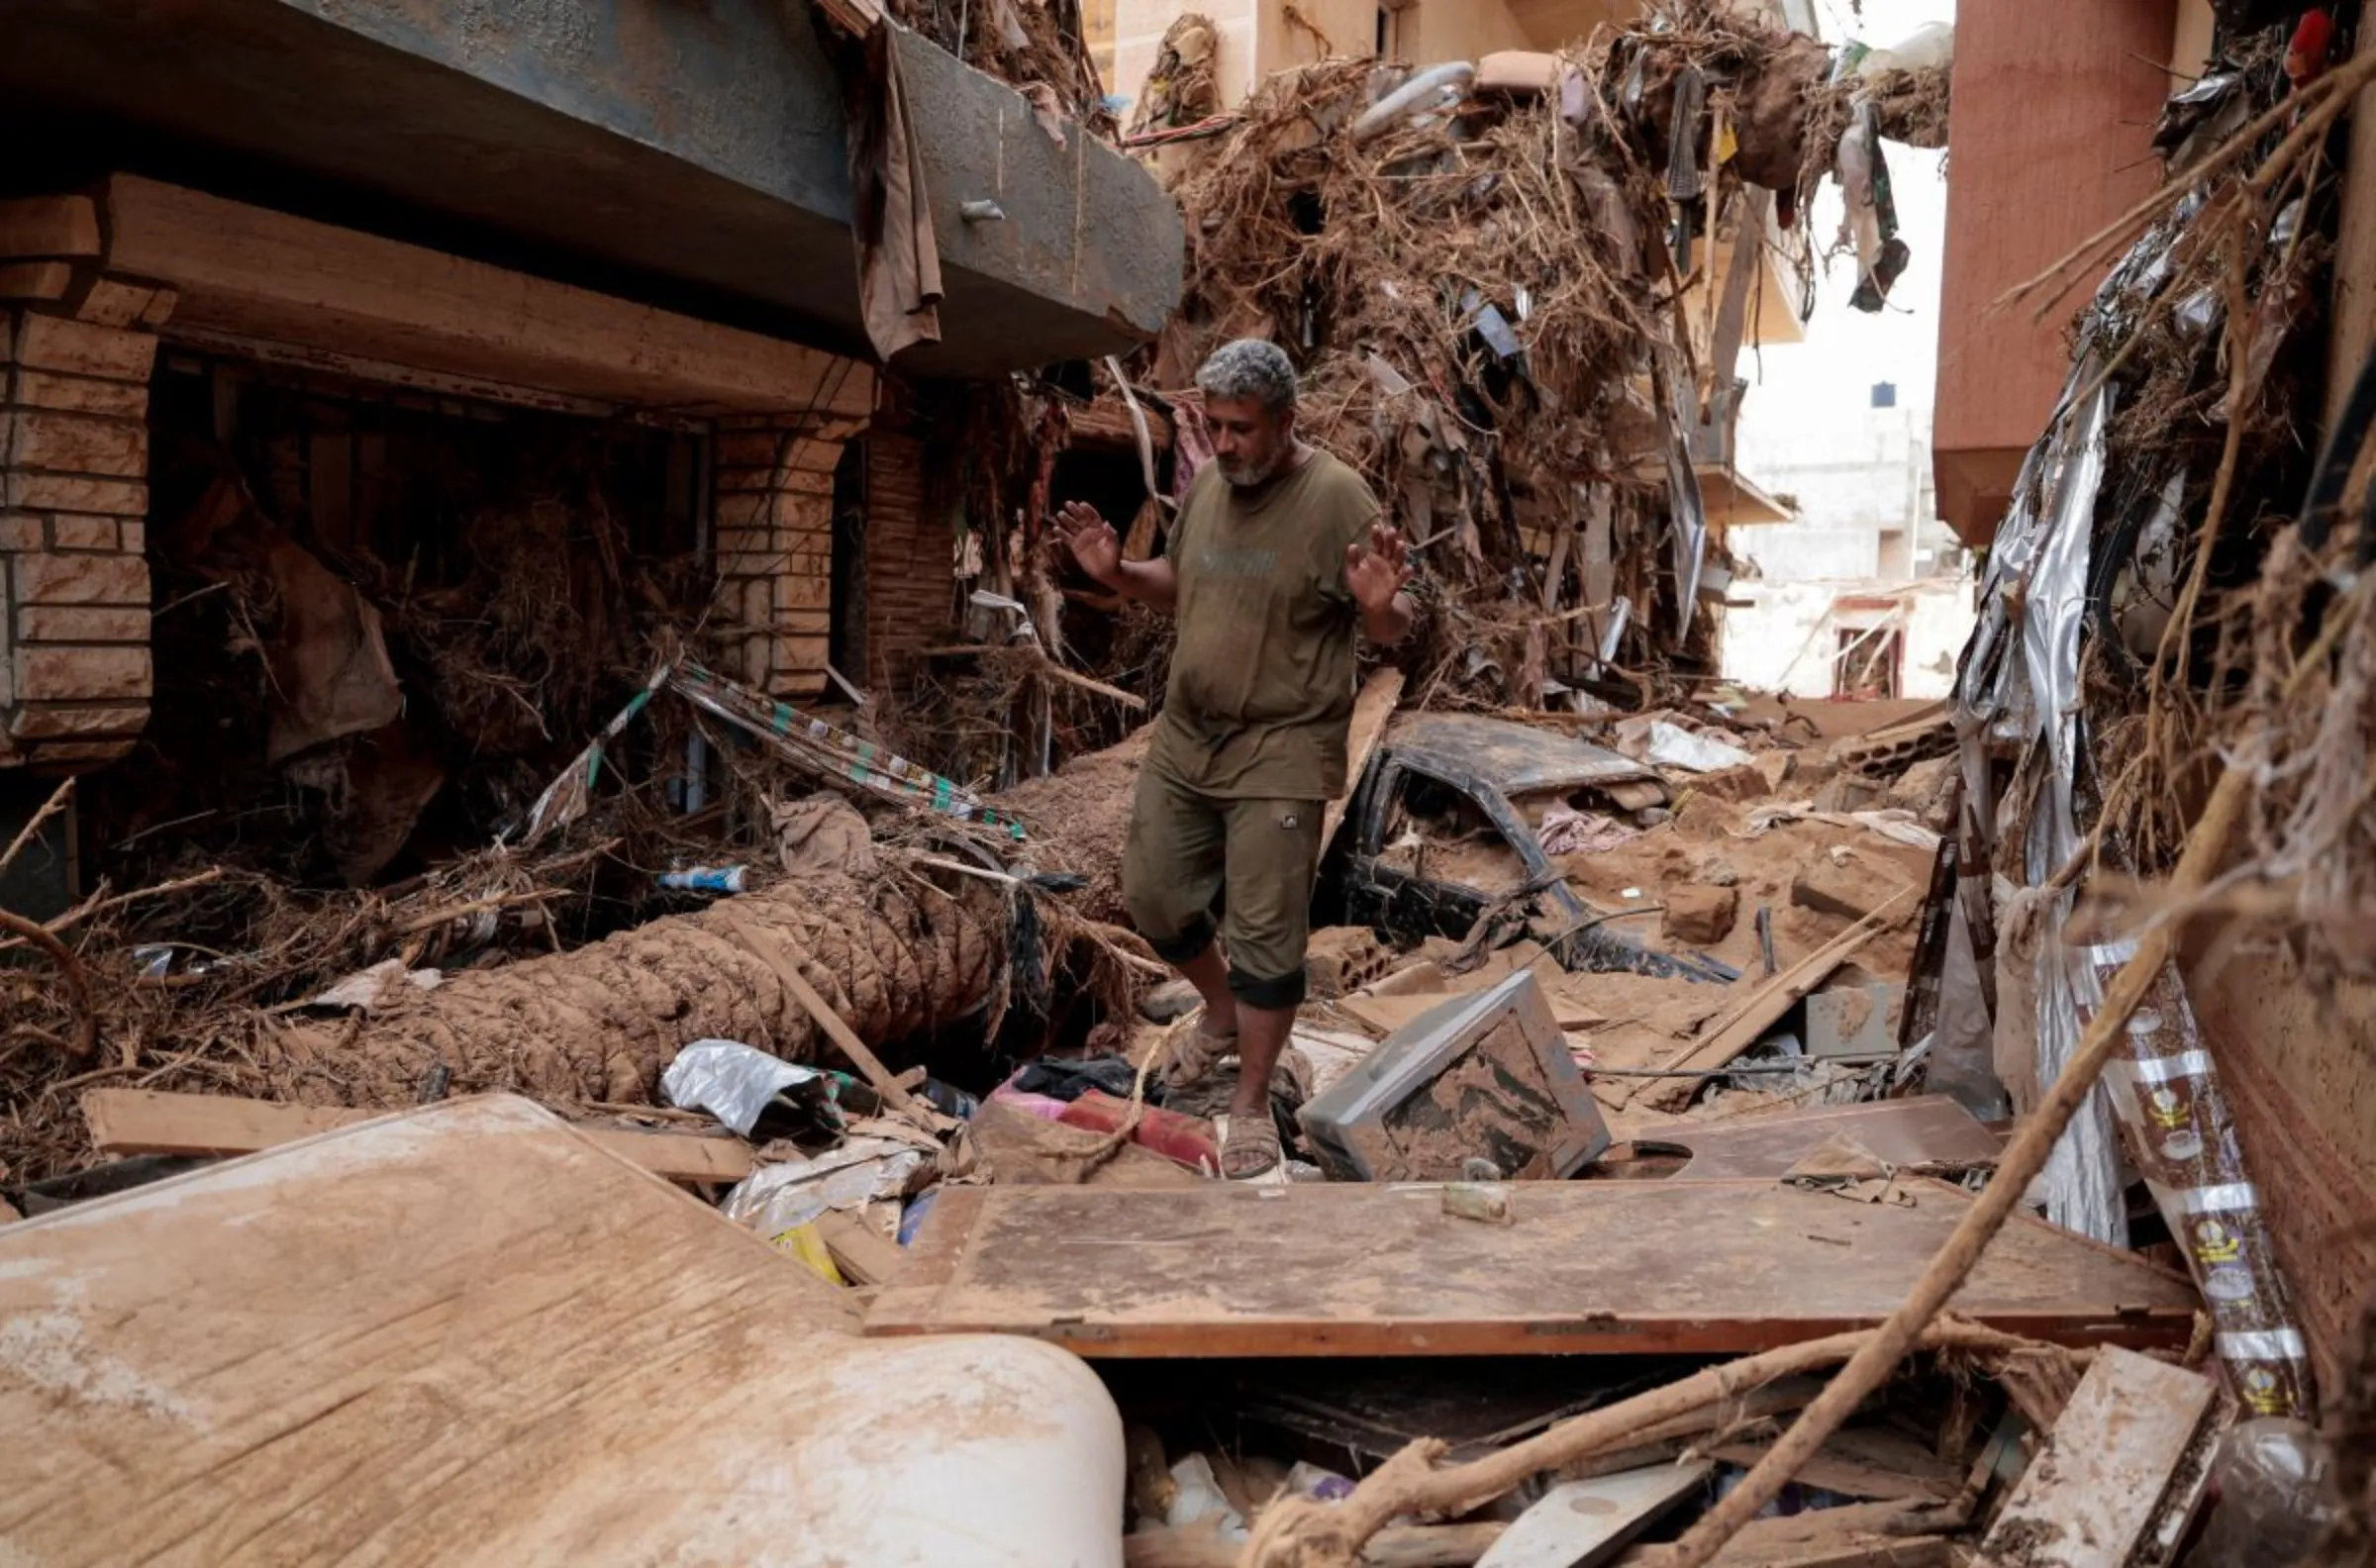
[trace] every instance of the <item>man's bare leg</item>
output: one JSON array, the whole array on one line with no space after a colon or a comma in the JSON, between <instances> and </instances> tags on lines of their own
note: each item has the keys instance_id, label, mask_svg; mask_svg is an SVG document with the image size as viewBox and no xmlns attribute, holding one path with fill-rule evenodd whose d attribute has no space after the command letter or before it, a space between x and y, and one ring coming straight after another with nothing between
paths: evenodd
<instances>
[{"instance_id":1,"label":"man's bare leg","mask_svg":"<svg viewBox=\"0 0 2376 1568\"><path fill-rule=\"evenodd\" d=\"M1273 1072L1298 1013L1295 1008L1263 1009L1254 1007L1238 1002L1239 1074L1229 1112L1232 1117L1270 1119L1269 1088Z\"/></svg>"},{"instance_id":2,"label":"man's bare leg","mask_svg":"<svg viewBox=\"0 0 2376 1568\"><path fill-rule=\"evenodd\" d=\"M1238 1031L1238 1005L1228 986L1227 967L1218 941L1208 943L1196 957L1178 966L1180 973L1194 985L1205 1003L1205 1015L1200 1027L1217 1037L1234 1037Z\"/></svg>"}]
</instances>

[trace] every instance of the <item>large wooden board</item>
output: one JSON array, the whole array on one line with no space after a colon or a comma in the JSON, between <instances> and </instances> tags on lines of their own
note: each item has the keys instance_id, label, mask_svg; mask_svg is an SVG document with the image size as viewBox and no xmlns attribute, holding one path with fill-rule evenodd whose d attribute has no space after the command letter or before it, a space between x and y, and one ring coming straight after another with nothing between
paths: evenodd
<instances>
[{"instance_id":1,"label":"large wooden board","mask_svg":"<svg viewBox=\"0 0 2376 1568\"><path fill-rule=\"evenodd\" d=\"M762 1241L515 1097L450 1102L356 1127L0 1228L0 1425L11 1441L0 1505L0 1560L55 1568L132 1563L544 1563L994 1562L1013 1568L1098 1557L1031 1551L1052 1521L1107 1530L1123 1477L1117 1419L1086 1368L1033 1344L1029 1362L986 1356L983 1339L879 1346L852 1337L846 1297Z\"/></svg>"},{"instance_id":2,"label":"large wooden board","mask_svg":"<svg viewBox=\"0 0 2376 1568\"><path fill-rule=\"evenodd\" d=\"M232 1097L150 1091L86 1090L81 1103L96 1152L115 1155L146 1153L211 1156L249 1154L384 1116L380 1111L309 1106ZM731 1136L640 1131L626 1128L580 1127L579 1132L600 1146L655 1174L679 1180L732 1184L748 1175L753 1165L749 1145Z\"/></svg>"},{"instance_id":3,"label":"large wooden board","mask_svg":"<svg viewBox=\"0 0 2376 1568\"><path fill-rule=\"evenodd\" d=\"M1090 1357L1392 1355L1759 1350L1880 1321L1896 1307L1971 1201L1946 1183L1914 1181L1915 1208L1868 1205L1766 1183L1521 1183L1515 1195L1516 1224L1502 1227L1445 1215L1435 1184L1220 1185L1163 1193L1034 1188L944 1189L896 1284L878 1297L866 1321L868 1334L991 1331L1037 1335ZM2183 1344L2197 1298L2181 1277L2035 1221L2017 1219L2001 1233L1949 1310L2009 1329L2069 1343Z\"/></svg>"},{"instance_id":4,"label":"large wooden board","mask_svg":"<svg viewBox=\"0 0 2376 1568\"><path fill-rule=\"evenodd\" d=\"M2215 1398L2216 1387L2201 1374L2113 1348L2097 1355L2056 1422L2045 1447L2023 1475L1983 1544L1980 1561L1990 1568L2084 1568L2124 1563L2153 1520L2163 1495L2184 1460Z\"/></svg>"},{"instance_id":5,"label":"large wooden board","mask_svg":"<svg viewBox=\"0 0 2376 1568\"><path fill-rule=\"evenodd\" d=\"M1643 1145L1680 1147L1692 1156L1688 1164L1669 1179L1686 1181L1778 1178L1805 1156L1835 1134L1849 1136L1883 1159L1903 1168L1992 1166L2002 1150L1998 1139L1959 1104L1946 1096L1923 1096L1803 1112L1707 1123L1682 1123L1642 1133L1634 1141Z\"/></svg>"}]
</instances>

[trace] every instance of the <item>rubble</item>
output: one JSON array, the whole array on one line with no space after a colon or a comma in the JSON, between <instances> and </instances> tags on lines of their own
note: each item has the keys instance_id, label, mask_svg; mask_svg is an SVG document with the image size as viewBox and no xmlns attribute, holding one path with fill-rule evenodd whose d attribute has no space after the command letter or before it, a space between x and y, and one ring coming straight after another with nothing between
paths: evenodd
<instances>
[{"instance_id":1,"label":"rubble","mask_svg":"<svg viewBox=\"0 0 2376 1568\"><path fill-rule=\"evenodd\" d=\"M10 918L0 971L0 1268L34 1328L0 1333L0 1402L29 1429L145 1459L251 1467L274 1445L174 1456L52 1350L163 1349L131 1397L160 1419L263 1397L252 1373L197 1378L144 1311L163 1244L177 1309L220 1330L256 1289L381 1324L395 1349L357 1373L300 1345L310 1386L346 1400L290 1439L252 1497L301 1484L390 1389L442 1378L454 1339L409 1345L387 1314L455 1312L517 1359L435 1434L462 1472L512 1430L526 1378L584 1387L582 1404L665 1404L664 1366L716 1430L759 1433L821 1475L879 1454L918 1406L962 1426L967 1530L992 1528L1015 1561L1515 1564L2111 1561L2169 1568L2261 1438L2238 1418L2303 1419L2316 1409L2292 1302L2177 960L2188 920L2283 907L2296 941L2346 969L2366 960L2370 630L2336 446L2312 464L2285 411L2309 394L2308 308L2333 242L2307 203L2264 244L2277 178L2367 73L2228 114L2262 161L2196 145L2188 190L2115 236L2135 247L2083 320L2070 395L2026 471L1953 702L1805 710L1711 686L1726 532L1698 492L1695 441L1731 415L1721 352L1689 297L1712 293L1719 247L1777 201L1795 222L1827 170L1841 173L1877 304L1895 264L1879 135L1943 137L1948 74L1933 40L1889 59L1840 60L1728 8L1687 2L1562 55L1488 56L1471 72L1324 59L1222 113L1214 28L1184 17L1131 142L1160 149L1188 220L1187 307L1142 354L963 393L901 388L966 438L950 586L963 637L914 654L909 684L831 673L852 706L799 707L703 663L722 634L666 552L629 550L601 487L484 499L420 574L273 522L219 471L175 533L168 585L193 599L158 751L193 776L203 709L252 745L215 777L115 776L101 786L108 864L126 888L51 919ZM1306 379L1307 432L1362 470L1424 562L1422 635L1365 676L1348 788L1328 807L1308 996L1268 1092L1291 1159L1260 1185L1218 1180L1235 1062L1177 1081L1201 1002L1129 930L1118 874L1167 632L1050 572L1039 533L1057 461L1102 404L1126 406L1141 558L1202 454L1194 396L1177 390L1214 343L1246 333L1290 347ZM1031 96L1050 136L1110 134L1076 5L894 0L894 17L995 68ZM501 1540L605 1552L661 1527L594 1501L509 1509ZM33 1482L124 1551L176 1546L214 1526L72 1503L73 1477L39 1464ZM2128 1251L2113 1142L2126 1129L2173 1246ZM862 1554L932 1510L824 1507L836 1551ZM740 1512L668 1510L667 1542L748 1555ZM286 1510L254 1524L295 1551L346 1549L347 1524ZM85 1249L109 1298L48 1300L43 1272ZM551 1369L625 1355L637 1401ZM562 1279L569 1310L519 1309L519 1279ZM2247 496L2311 492L2294 521L2241 513ZM655 1351L653 1301L700 1330ZM2070 648L2039 650L2029 618L2061 617ZM587 1337L578 1285L626 1337ZM2273 90L2250 61L2211 96ZM231 1240L192 1255L186 1209ZM268 808L284 827L252 837L236 824Z\"/></svg>"}]
</instances>

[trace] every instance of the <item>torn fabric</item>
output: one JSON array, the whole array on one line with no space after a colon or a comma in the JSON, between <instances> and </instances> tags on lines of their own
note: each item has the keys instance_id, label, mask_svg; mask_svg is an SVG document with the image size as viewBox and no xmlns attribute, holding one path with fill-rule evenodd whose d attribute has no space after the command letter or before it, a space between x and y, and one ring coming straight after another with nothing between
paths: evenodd
<instances>
[{"instance_id":1,"label":"torn fabric","mask_svg":"<svg viewBox=\"0 0 2376 1568\"><path fill-rule=\"evenodd\" d=\"M924 168L910 123L900 58L904 30L886 21L872 30L854 50L844 52L843 87L847 114L852 232L855 243L860 302L870 343L885 362L915 343L940 341L938 308L943 289Z\"/></svg>"}]
</instances>

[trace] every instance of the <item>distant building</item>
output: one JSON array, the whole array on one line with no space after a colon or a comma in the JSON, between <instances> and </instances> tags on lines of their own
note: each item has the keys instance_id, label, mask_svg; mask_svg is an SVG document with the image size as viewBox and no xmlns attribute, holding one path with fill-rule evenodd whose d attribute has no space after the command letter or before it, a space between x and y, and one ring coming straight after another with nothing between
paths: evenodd
<instances>
[{"instance_id":1,"label":"distant building","mask_svg":"<svg viewBox=\"0 0 2376 1568\"><path fill-rule=\"evenodd\" d=\"M1974 618L1964 553L1937 515L1927 402L1900 403L1898 384L1879 380L1858 400L1769 400L1738 434L1739 460L1797 512L1790 522L1737 530L1730 537L1733 555L1752 571L1734 579L1728 596L1723 668L1729 679L1809 698L1927 698L1944 695Z\"/></svg>"}]
</instances>

